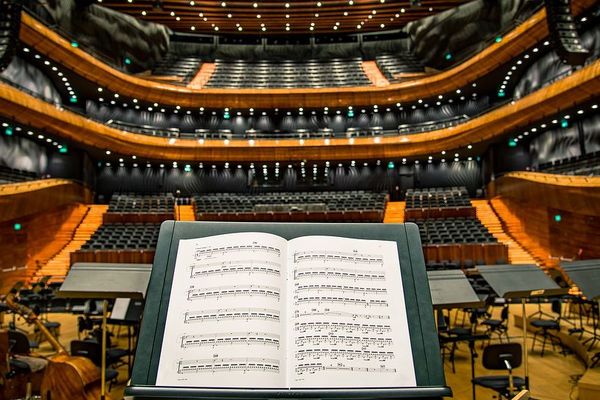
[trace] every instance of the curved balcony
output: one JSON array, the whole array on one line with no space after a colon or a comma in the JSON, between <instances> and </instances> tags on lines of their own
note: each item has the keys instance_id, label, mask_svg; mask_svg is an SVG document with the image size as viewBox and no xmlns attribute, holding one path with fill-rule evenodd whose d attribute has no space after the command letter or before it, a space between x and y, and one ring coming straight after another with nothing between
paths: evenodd
<instances>
[{"instance_id":1,"label":"curved balcony","mask_svg":"<svg viewBox=\"0 0 600 400\"><path fill-rule=\"evenodd\" d=\"M545 10L541 10L503 37L502 41L491 45L481 52L453 68L439 73L382 87L368 86L345 88L299 89L196 89L148 80L125 74L100 61L79 48L72 47L69 41L29 15L23 13L20 37L22 42L99 86L126 96L149 102L181 107L252 108L338 107L354 105L388 104L415 101L420 98L428 98L460 88L493 71L500 65L506 63L548 35ZM578 14L596 2L590 0L573 0L573 13Z\"/></svg>"},{"instance_id":2,"label":"curved balcony","mask_svg":"<svg viewBox=\"0 0 600 400\"><path fill-rule=\"evenodd\" d=\"M0 82L0 105L6 114L11 115L21 123L53 133L64 138L86 146L154 160L221 161L248 161L250 156L255 161L294 160L335 160L391 158L429 155L445 150L456 149L480 142L485 142L517 129L525 127L534 122L595 98L600 91L600 61L596 61L570 75L529 95L459 125L444 129L409 135L348 138L306 139L195 140L155 137L122 131L91 120L72 112L40 100L6 84Z\"/></svg>"}]
</instances>

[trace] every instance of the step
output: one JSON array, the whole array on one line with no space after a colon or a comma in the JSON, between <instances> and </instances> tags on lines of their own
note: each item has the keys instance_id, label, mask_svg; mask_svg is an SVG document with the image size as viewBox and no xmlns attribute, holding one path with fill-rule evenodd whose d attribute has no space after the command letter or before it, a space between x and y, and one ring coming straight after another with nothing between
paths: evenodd
<instances>
[{"instance_id":1,"label":"step","mask_svg":"<svg viewBox=\"0 0 600 400\"><path fill-rule=\"evenodd\" d=\"M384 214L384 218L383 223L403 223L404 221L405 202L387 202Z\"/></svg>"},{"instance_id":2,"label":"step","mask_svg":"<svg viewBox=\"0 0 600 400\"><path fill-rule=\"evenodd\" d=\"M70 254L80 249L81 247L93 234L102 224L103 216L108 209L108 205L88 205L85 216L75 230L69 243L57 254L38 270L34 276L34 280L38 279L44 276L52 276L51 281L63 281L70 268Z\"/></svg>"},{"instance_id":3,"label":"step","mask_svg":"<svg viewBox=\"0 0 600 400\"><path fill-rule=\"evenodd\" d=\"M525 248L508 234L504 230L502 223L487 200L472 200L471 203L476 209L476 216L494 237L500 242L508 246L508 259L511 264L539 264L533 255Z\"/></svg>"}]
</instances>

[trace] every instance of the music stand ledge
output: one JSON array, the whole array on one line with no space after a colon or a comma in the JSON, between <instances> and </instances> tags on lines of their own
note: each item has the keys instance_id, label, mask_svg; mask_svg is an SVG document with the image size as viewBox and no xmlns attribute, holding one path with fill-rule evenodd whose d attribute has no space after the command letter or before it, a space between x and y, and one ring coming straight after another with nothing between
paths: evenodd
<instances>
[{"instance_id":1,"label":"music stand ledge","mask_svg":"<svg viewBox=\"0 0 600 400\"><path fill-rule=\"evenodd\" d=\"M322 398L332 398L372 399L379 398L426 399L435 400L452 395L450 388L446 386L439 348L431 300L418 229L415 224L345 224L273 223L183 222L166 221L162 224L149 286L131 381L124 394L136 400L157 399L169 400L182 399L211 399ZM204 237L235 232L264 232L278 235L286 239L310 235L340 236L353 238L379 240L392 240L397 243L409 325L409 331L415 367L417 387L367 388L353 388L331 389L324 388L304 389L220 388L159 387L155 385L177 252L179 240Z\"/></svg>"}]
</instances>

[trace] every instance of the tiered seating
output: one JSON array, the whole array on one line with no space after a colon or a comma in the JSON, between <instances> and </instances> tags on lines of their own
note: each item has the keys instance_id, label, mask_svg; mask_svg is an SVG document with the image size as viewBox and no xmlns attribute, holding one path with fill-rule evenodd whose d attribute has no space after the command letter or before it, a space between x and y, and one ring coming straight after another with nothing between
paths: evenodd
<instances>
[{"instance_id":1,"label":"tiered seating","mask_svg":"<svg viewBox=\"0 0 600 400\"><path fill-rule=\"evenodd\" d=\"M465 218L453 218L427 219L407 221L416 223L419 227L425 258L428 264L449 263L451 259L453 265L469 267L473 265L475 259L478 264L487 264L506 263L508 256L508 250L506 245L499 242L477 218L469 217Z\"/></svg>"},{"instance_id":2,"label":"tiered seating","mask_svg":"<svg viewBox=\"0 0 600 400\"><path fill-rule=\"evenodd\" d=\"M385 193L377 193L361 191L327 191L323 192L281 192L249 194L215 193L195 197L196 220L225 220L248 221L369 221L382 222L387 197Z\"/></svg>"},{"instance_id":3,"label":"tiered seating","mask_svg":"<svg viewBox=\"0 0 600 400\"><path fill-rule=\"evenodd\" d=\"M408 189L406 193L406 209L417 208L429 208L454 207L471 206L466 187L451 187L449 188L435 188L413 189Z\"/></svg>"},{"instance_id":4,"label":"tiered seating","mask_svg":"<svg viewBox=\"0 0 600 400\"><path fill-rule=\"evenodd\" d=\"M175 198L171 193L165 194L146 195L126 194L115 193L111 198L108 211L104 217L104 222L161 222L167 219L174 219Z\"/></svg>"},{"instance_id":5,"label":"tiered seating","mask_svg":"<svg viewBox=\"0 0 600 400\"><path fill-rule=\"evenodd\" d=\"M188 84L195 76L200 68L202 61L200 58L194 57L181 57L171 53L168 53L166 57L159 61L154 67L151 74L158 76L174 76L180 78L183 84Z\"/></svg>"},{"instance_id":6,"label":"tiered seating","mask_svg":"<svg viewBox=\"0 0 600 400\"><path fill-rule=\"evenodd\" d=\"M18 40L20 21L21 3L13 0L0 0L0 71L4 70L10 63L16 52L16 44Z\"/></svg>"},{"instance_id":7,"label":"tiered seating","mask_svg":"<svg viewBox=\"0 0 600 400\"><path fill-rule=\"evenodd\" d=\"M128 224L103 224L81 248L82 251L91 250L155 250L158 237L160 224L148 223L130 223Z\"/></svg>"},{"instance_id":8,"label":"tiered seating","mask_svg":"<svg viewBox=\"0 0 600 400\"><path fill-rule=\"evenodd\" d=\"M33 172L14 169L4 166L0 166L0 184L11 183L39 179L39 175Z\"/></svg>"},{"instance_id":9,"label":"tiered seating","mask_svg":"<svg viewBox=\"0 0 600 400\"><path fill-rule=\"evenodd\" d=\"M402 74L406 74L419 73L424 71L424 68L422 64L413 54L407 53L400 53L398 54L384 54L376 57L376 64L386 78L391 82L398 81Z\"/></svg>"},{"instance_id":10,"label":"tiered seating","mask_svg":"<svg viewBox=\"0 0 600 400\"><path fill-rule=\"evenodd\" d=\"M466 243L494 243L498 241L477 218L445 218L443 219L435 219L417 220L411 221L416 223L419 227L421 238L423 244L443 244Z\"/></svg>"},{"instance_id":11,"label":"tiered seating","mask_svg":"<svg viewBox=\"0 0 600 400\"><path fill-rule=\"evenodd\" d=\"M445 217L475 217L475 211L470 202L466 187L449 187L447 188L438 188L408 189L406 193L406 219L413 219L438 218Z\"/></svg>"},{"instance_id":12,"label":"tiered seating","mask_svg":"<svg viewBox=\"0 0 600 400\"><path fill-rule=\"evenodd\" d=\"M216 68L205 87L238 88L267 88L334 87L370 85L370 81L362 69L360 58L343 60L312 60L300 62L296 61L246 61L242 60L234 61L215 60Z\"/></svg>"},{"instance_id":13,"label":"tiered seating","mask_svg":"<svg viewBox=\"0 0 600 400\"><path fill-rule=\"evenodd\" d=\"M596 176L600 175L600 151L599 151L581 156L567 158L558 160L549 163L541 164L540 163L539 170L548 173L553 173L567 175L573 175Z\"/></svg>"}]
</instances>

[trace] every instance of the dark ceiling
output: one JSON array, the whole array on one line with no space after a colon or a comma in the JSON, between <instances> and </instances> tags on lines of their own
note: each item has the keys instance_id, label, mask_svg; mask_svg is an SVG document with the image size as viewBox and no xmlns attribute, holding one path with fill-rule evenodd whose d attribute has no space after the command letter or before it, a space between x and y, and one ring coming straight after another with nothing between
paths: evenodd
<instances>
[{"instance_id":1,"label":"dark ceiling","mask_svg":"<svg viewBox=\"0 0 600 400\"><path fill-rule=\"evenodd\" d=\"M161 23L178 32L196 33L226 34L295 35L371 32L401 28L409 22L455 7L469 1L465 0L280 0L261 1L245 0L232 1L228 0L216 1L188 0L96 0L99 4L131 15L146 21Z\"/></svg>"}]
</instances>

